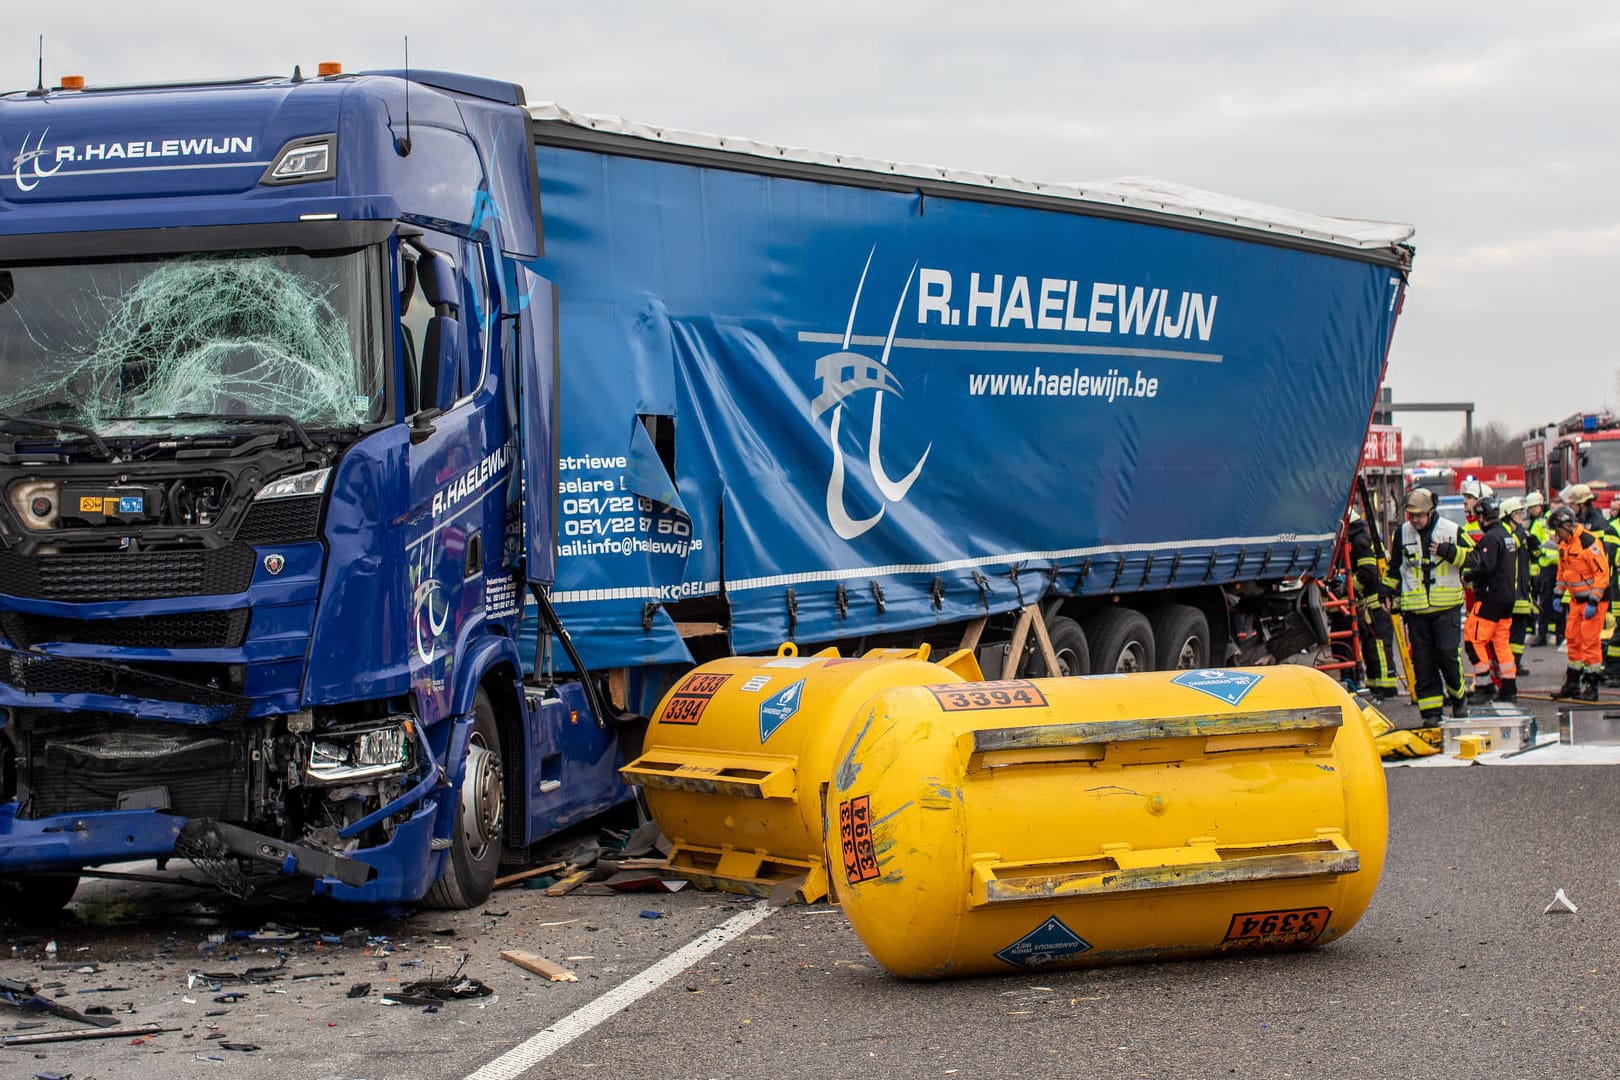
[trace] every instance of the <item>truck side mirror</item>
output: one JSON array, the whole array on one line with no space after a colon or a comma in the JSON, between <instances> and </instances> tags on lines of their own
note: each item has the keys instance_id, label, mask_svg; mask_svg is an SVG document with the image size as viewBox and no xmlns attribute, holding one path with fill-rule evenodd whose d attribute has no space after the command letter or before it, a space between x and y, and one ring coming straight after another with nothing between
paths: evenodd
<instances>
[{"instance_id":1,"label":"truck side mirror","mask_svg":"<svg viewBox=\"0 0 1620 1080\"><path fill-rule=\"evenodd\" d=\"M420 260L417 268L423 293L428 302L439 314L459 315L460 295L454 262L447 256L438 252L430 252L430 257Z\"/></svg>"},{"instance_id":2,"label":"truck side mirror","mask_svg":"<svg viewBox=\"0 0 1620 1080\"><path fill-rule=\"evenodd\" d=\"M421 410L446 409L454 402L463 348L462 329L458 319L445 315L437 315L428 320L423 343L419 382Z\"/></svg>"}]
</instances>

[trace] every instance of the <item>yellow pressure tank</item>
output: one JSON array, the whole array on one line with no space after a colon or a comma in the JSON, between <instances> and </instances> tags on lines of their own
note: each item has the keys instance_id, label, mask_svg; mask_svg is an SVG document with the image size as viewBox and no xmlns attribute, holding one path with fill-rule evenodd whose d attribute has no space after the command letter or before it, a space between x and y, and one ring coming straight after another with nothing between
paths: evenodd
<instances>
[{"instance_id":1,"label":"yellow pressure tank","mask_svg":"<svg viewBox=\"0 0 1620 1080\"><path fill-rule=\"evenodd\" d=\"M827 795L827 839L837 896L859 937L877 960L897 976L924 979L1307 947L1335 940L1356 923L1373 896L1387 847L1387 807L1382 767L1360 708L1332 678L1307 667L1279 666L969 684L894 686L867 701L839 747Z\"/></svg>"},{"instance_id":2,"label":"yellow pressure tank","mask_svg":"<svg viewBox=\"0 0 1620 1080\"><path fill-rule=\"evenodd\" d=\"M872 651L859 658L843 657L831 649L804 657L789 643L774 656L728 658L707 663L688 673L668 692L653 715L641 755L620 771L628 782L641 785L651 815L672 844L668 869L701 885L766 896L789 882L804 901L813 902L828 893L822 817L823 791L838 743L864 701L893 686L960 683L982 677L971 652L956 652L938 663L928 663L929 649Z\"/></svg>"}]
</instances>

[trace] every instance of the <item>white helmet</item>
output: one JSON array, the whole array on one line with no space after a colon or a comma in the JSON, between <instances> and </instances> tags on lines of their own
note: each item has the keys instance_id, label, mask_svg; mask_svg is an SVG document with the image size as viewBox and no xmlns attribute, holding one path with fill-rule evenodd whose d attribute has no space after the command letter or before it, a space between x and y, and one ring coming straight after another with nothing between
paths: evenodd
<instances>
[{"instance_id":1,"label":"white helmet","mask_svg":"<svg viewBox=\"0 0 1620 1080\"><path fill-rule=\"evenodd\" d=\"M1503 518L1508 518L1513 514L1524 510L1525 506L1525 500L1518 497L1510 497L1501 501L1500 506L1500 511Z\"/></svg>"},{"instance_id":2,"label":"white helmet","mask_svg":"<svg viewBox=\"0 0 1620 1080\"><path fill-rule=\"evenodd\" d=\"M1465 497L1479 498L1485 493L1482 483L1473 477L1469 477L1460 484L1459 493Z\"/></svg>"},{"instance_id":3,"label":"white helmet","mask_svg":"<svg viewBox=\"0 0 1620 1080\"><path fill-rule=\"evenodd\" d=\"M1527 509L1546 505L1546 498L1540 490L1530 491L1523 501L1524 507Z\"/></svg>"}]
</instances>

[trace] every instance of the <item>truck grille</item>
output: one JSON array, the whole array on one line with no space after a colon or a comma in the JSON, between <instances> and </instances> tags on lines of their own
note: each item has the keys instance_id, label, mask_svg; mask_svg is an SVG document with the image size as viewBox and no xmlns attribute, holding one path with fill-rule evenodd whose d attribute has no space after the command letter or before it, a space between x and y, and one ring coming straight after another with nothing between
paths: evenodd
<instances>
[{"instance_id":1,"label":"truck grille","mask_svg":"<svg viewBox=\"0 0 1620 1080\"><path fill-rule=\"evenodd\" d=\"M187 817L210 817L239 821L248 818L248 764L251 758L248 736L237 727L207 727L146 721L111 714L81 713L43 721L26 731L27 754L22 781L29 795L22 811L26 817L39 818L57 814L117 810L120 794L159 788L166 790L169 811Z\"/></svg>"},{"instance_id":2,"label":"truck grille","mask_svg":"<svg viewBox=\"0 0 1620 1080\"><path fill-rule=\"evenodd\" d=\"M0 550L0 593L29 598L73 602L148 599L184 596L232 594L246 590L251 581L255 564L255 551L242 543L215 549L122 553L81 553L28 556Z\"/></svg>"},{"instance_id":3,"label":"truck grille","mask_svg":"<svg viewBox=\"0 0 1620 1080\"><path fill-rule=\"evenodd\" d=\"M244 719L252 700L201 681L212 670L215 684L230 685L230 673L225 665L183 665L187 678L176 678L145 667L92 660L65 658L0 648L0 681L32 694L90 694L134 697L197 706L207 710L209 723Z\"/></svg>"},{"instance_id":4,"label":"truck grille","mask_svg":"<svg viewBox=\"0 0 1620 1080\"><path fill-rule=\"evenodd\" d=\"M66 643L133 648L208 649L231 649L240 647L245 639L250 615L246 608L219 612L195 612L127 618L109 618L86 620L35 615L18 612L0 612L0 629L15 645L26 647L47 643Z\"/></svg>"},{"instance_id":5,"label":"truck grille","mask_svg":"<svg viewBox=\"0 0 1620 1080\"><path fill-rule=\"evenodd\" d=\"M310 541L318 538L323 499L318 496L270 500L252 503L236 535L236 543L250 545L285 544Z\"/></svg>"}]
</instances>

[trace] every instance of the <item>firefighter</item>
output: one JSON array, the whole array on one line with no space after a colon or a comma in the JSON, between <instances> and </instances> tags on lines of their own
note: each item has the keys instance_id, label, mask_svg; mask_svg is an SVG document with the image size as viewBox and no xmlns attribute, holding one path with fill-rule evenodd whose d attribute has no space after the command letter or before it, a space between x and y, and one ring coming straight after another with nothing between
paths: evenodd
<instances>
[{"instance_id":1,"label":"firefighter","mask_svg":"<svg viewBox=\"0 0 1620 1080\"><path fill-rule=\"evenodd\" d=\"M1620 596L1620 576L1616 572L1620 567L1620 533L1597 505L1589 484L1577 483L1566 488L1563 493L1565 500L1575 512L1576 519L1587 531L1600 540L1607 558L1610 574L1606 598L1612 605ZM1620 646L1612 636L1605 650L1604 677L1606 682L1612 671L1620 677ZM1565 596L1564 601L1569 604L1570 598Z\"/></svg>"},{"instance_id":2,"label":"firefighter","mask_svg":"<svg viewBox=\"0 0 1620 1080\"><path fill-rule=\"evenodd\" d=\"M1558 537L1560 557L1555 588L1558 594L1557 605L1564 605L1568 596L1565 633L1568 659L1565 681L1554 697L1569 700L1597 701L1603 669L1600 646L1600 636L1608 605L1606 597L1609 580L1609 566L1601 542L1584 527L1568 507L1560 507L1549 514L1549 524Z\"/></svg>"},{"instance_id":3,"label":"firefighter","mask_svg":"<svg viewBox=\"0 0 1620 1080\"><path fill-rule=\"evenodd\" d=\"M1469 553L1462 576L1472 585L1474 600L1463 632L1473 655L1476 687L1468 702L1482 705L1493 700L1516 701L1517 669L1509 641L1517 592L1519 551L1515 538L1503 519L1499 502L1492 496L1478 498L1473 511L1482 529L1481 542Z\"/></svg>"},{"instance_id":4,"label":"firefighter","mask_svg":"<svg viewBox=\"0 0 1620 1080\"><path fill-rule=\"evenodd\" d=\"M1606 629L1613 630L1605 648L1603 682L1608 685L1620 685L1620 631L1615 631L1613 624L1615 614L1620 605L1620 515L1610 519L1602 537L1609 559L1610 580L1608 590L1610 621Z\"/></svg>"},{"instance_id":5,"label":"firefighter","mask_svg":"<svg viewBox=\"0 0 1620 1080\"><path fill-rule=\"evenodd\" d=\"M1577 521L1588 531L1596 535L1602 533L1607 526L1608 520L1601 509L1596 505L1594 496L1589 486L1584 483L1576 483L1565 488L1562 493L1564 503L1572 510Z\"/></svg>"},{"instance_id":6,"label":"firefighter","mask_svg":"<svg viewBox=\"0 0 1620 1080\"><path fill-rule=\"evenodd\" d=\"M1460 572L1471 546L1466 534L1453 522L1436 516L1434 495L1426 489L1416 487L1406 496L1406 519L1390 548L1383 593L1388 602L1398 596L1411 647L1414 689L1424 727L1437 727L1445 704L1449 701L1453 717L1468 716L1461 649L1463 588Z\"/></svg>"},{"instance_id":7,"label":"firefighter","mask_svg":"<svg viewBox=\"0 0 1620 1080\"><path fill-rule=\"evenodd\" d=\"M1382 575L1371 529L1358 510L1351 507L1346 537L1356 588L1357 623L1366 673L1366 685L1370 688L1372 701L1381 702L1397 695L1397 682L1394 664L1394 642L1392 618L1381 603L1380 590Z\"/></svg>"},{"instance_id":8,"label":"firefighter","mask_svg":"<svg viewBox=\"0 0 1620 1080\"><path fill-rule=\"evenodd\" d=\"M1534 613L1532 646L1548 645L1548 632L1552 632L1558 645L1563 644L1563 626L1553 609L1553 587L1558 559L1557 539L1548 528L1546 516L1547 500L1540 490L1529 492L1524 502L1530 537L1538 542L1532 565L1532 584Z\"/></svg>"},{"instance_id":9,"label":"firefighter","mask_svg":"<svg viewBox=\"0 0 1620 1080\"><path fill-rule=\"evenodd\" d=\"M1530 533L1524 522L1524 500L1515 496L1501 501L1502 519L1518 547L1515 578L1515 600L1509 641L1516 666L1522 671L1526 664L1524 657L1527 636L1532 622L1536 617L1531 583L1534 565L1539 555L1539 543Z\"/></svg>"},{"instance_id":10,"label":"firefighter","mask_svg":"<svg viewBox=\"0 0 1620 1080\"><path fill-rule=\"evenodd\" d=\"M1489 485L1470 477L1463 481L1458 490L1463 497L1463 503L1467 523L1465 529L1471 541L1477 545L1484 529L1475 516L1475 510L1478 500L1484 497L1493 496L1495 491Z\"/></svg>"}]
</instances>

